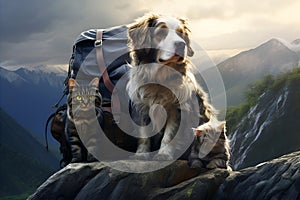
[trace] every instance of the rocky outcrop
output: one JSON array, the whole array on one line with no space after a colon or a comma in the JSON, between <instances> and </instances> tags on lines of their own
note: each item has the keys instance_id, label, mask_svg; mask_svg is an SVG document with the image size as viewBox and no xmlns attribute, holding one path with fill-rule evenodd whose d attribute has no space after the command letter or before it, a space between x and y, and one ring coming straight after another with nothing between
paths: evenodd
<instances>
[{"instance_id":1,"label":"rocky outcrop","mask_svg":"<svg viewBox=\"0 0 300 200\"><path fill-rule=\"evenodd\" d=\"M299 150L300 146L299 124L300 118L300 105L299 107L300 92L299 88L300 82L300 71L298 67L294 72L287 75L276 78L274 82L280 83L282 84L277 84L276 89L270 89L265 91L259 98L257 102L241 120L237 127L233 129L232 133L229 135L231 151L232 155L231 160L232 166L234 170L238 170L264 162L295 151Z\"/></svg>"},{"instance_id":2,"label":"rocky outcrop","mask_svg":"<svg viewBox=\"0 0 300 200\"><path fill-rule=\"evenodd\" d=\"M71 164L66 167L49 178L45 183L40 186L34 194L28 198L32 200L39 199L112 199L122 199L126 200L135 199L240 199L300 199L300 151L298 151L259 165L254 167L247 168L240 171L234 171L230 172L224 169L215 169L210 171L203 169L192 169L187 166L186 161L176 161L171 165L162 169L153 172L143 173L130 173L117 171L100 163L89 163ZM148 161L138 161L136 165L146 165ZM133 161L120 161L125 163Z\"/></svg>"},{"instance_id":3,"label":"rocky outcrop","mask_svg":"<svg viewBox=\"0 0 300 200\"><path fill-rule=\"evenodd\" d=\"M293 200L300 199L300 151L299 151L281 157L268 162L262 163L254 167L250 167L236 172L232 172L229 177L227 177L224 183L220 187L218 191L215 196L218 199L254 199L258 200L273 199L277 199L284 200L282 199Z\"/></svg>"}]
</instances>

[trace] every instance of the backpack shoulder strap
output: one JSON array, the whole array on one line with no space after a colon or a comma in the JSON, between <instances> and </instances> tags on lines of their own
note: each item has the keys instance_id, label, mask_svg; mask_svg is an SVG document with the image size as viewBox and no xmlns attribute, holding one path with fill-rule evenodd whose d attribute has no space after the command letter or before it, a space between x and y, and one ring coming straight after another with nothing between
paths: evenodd
<instances>
[{"instance_id":1,"label":"backpack shoulder strap","mask_svg":"<svg viewBox=\"0 0 300 200\"><path fill-rule=\"evenodd\" d=\"M96 55L97 63L101 71L104 84L107 89L112 93L114 89L114 85L111 81L108 74L106 65L105 65L103 53L102 46L103 42L102 38L103 34L103 30L99 29L97 29L95 45L96 49Z\"/></svg>"},{"instance_id":2,"label":"backpack shoulder strap","mask_svg":"<svg viewBox=\"0 0 300 200\"><path fill-rule=\"evenodd\" d=\"M97 63L99 67L102 74L103 81L106 88L111 92L111 93L113 97L113 92L117 92L116 88L114 91L114 85L110 79L108 73L107 66L105 65L102 46L103 44L103 30L101 29L97 29L96 36L96 40L94 44L94 45L96 49L96 55ZM120 98L116 97L112 99L111 105L112 107L112 105L116 107L116 110L120 111L120 104L119 99ZM111 107L109 107L106 109L110 112L112 112ZM115 122L119 121L119 119L115 119ZM115 117L119 118L116 116L115 116Z\"/></svg>"}]
</instances>

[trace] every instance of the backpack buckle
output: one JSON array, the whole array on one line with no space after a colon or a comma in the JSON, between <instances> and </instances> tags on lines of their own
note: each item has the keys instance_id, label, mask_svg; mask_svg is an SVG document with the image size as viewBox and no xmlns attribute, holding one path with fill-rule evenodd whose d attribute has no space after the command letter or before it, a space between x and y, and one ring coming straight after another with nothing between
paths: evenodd
<instances>
[{"instance_id":1,"label":"backpack buckle","mask_svg":"<svg viewBox=\"0 0 300 200\"><path fill-rule=\"evenodd\" d=\"M98 41L97 39L94 43L94 47L97 47L95 48L100 47L102 46L102 40L100 38Z\"/></svg>"}]
</instances>

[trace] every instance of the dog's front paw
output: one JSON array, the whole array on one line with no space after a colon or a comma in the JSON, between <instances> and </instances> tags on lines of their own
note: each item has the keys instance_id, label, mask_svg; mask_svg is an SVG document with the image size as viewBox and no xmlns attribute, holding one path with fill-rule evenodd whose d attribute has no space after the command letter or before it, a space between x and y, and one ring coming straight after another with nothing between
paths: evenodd
<instances>
[{"instance_id":1,"label":"dog's front paw","mask_svg":"<svg viewBox=\"0 0 300 200\"><path fill-rule=\"evenodd\" d=\"M173 160L173 156L169 154L163 153L160 153L156 154L153 158L153 160L162 161L166 161Z\"/></svg>"},{"instance_id":2,"label":"dog's front paw","mask_svg":"<svg viewBox=\"0 0 300 200\"><path fill-rule=\"evenodd\" d=\"M203 168L204 166L204 165L201 160L197 159L193 159L195 160L192 160L188 162L188 166L191 168Z\"/></svg>"},{"instance_id":3,"label":"dog's front paw","mask_svg":"<svg viewBox=\"0 0 300 200\"><path fill-rule=\"evenodd\" d=\"M130 159L135 160L151 160L149 159L150 157L149 153L135 153L134 155L130 156Z\"/></svg>"}]
</instances>

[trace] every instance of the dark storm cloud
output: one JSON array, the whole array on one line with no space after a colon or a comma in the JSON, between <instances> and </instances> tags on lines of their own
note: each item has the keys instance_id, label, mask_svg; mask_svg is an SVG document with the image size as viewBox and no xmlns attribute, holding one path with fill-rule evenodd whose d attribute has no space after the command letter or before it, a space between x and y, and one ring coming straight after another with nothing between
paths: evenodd
<instances>
[{"instance_id":1,"label":"dark storm cloud","mask_svg":"<svg viewBox=\"0 0 300 200\"><path fill-rule=\"evenodd\" d=\"M1 41L10 42L18 42L26 39L27 37L36 32L41 32L46 30L50 28L54 24L52 23L62 17L63 12L55 7L57 0L50 1L50 0L43 1L35 0L19 1L13 0L9 1L5 0L1 0L1 10L0 14L1 16L0 20L1 28L0 37L1 35Z\"/></svg>"},{"instance_id":2,"label":"dark storm cloud","mask_svg":"<svg viewBox=\"0 0 300 200\"><path fill-rule=\"evenodd\" d=\"M0 0L0 64L6 63L12 65L39 63L52 64L62 64L67 63L71 52L73 42L77 36L81 32L87 29L94 28L102 28L129 23L141 13L138 9L138 2L132 1L125 3L115 0L106 1L104 0L90 0L77 2L70 0L28 0L24 1L10 0Z\"/></svg>"}]
</instances>

